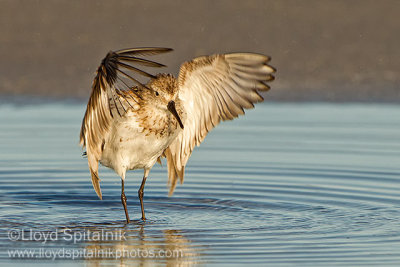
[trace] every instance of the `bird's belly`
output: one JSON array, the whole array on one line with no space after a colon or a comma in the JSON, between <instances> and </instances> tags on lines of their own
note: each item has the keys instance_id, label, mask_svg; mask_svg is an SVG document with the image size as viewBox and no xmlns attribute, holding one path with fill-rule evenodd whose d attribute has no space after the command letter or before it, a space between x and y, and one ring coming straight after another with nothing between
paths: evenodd
<instances>
[{"instance_id":1,"label":"bird's belly","mask_svg":"<svg viewBox=\"0 0 400 267\"><path fill-rule=\"evenodd\" d=\"M172 135L164 135L162 136L151 133L147 133L134 125L126 125L117 127L111 132L105 143L100 163L105 166L114 169L119 175L124 174L126 170L130 170L144 168L150 168L154 165L158 158L169 145L176 136L176 134Z\"/></svg>"}]
</instances>

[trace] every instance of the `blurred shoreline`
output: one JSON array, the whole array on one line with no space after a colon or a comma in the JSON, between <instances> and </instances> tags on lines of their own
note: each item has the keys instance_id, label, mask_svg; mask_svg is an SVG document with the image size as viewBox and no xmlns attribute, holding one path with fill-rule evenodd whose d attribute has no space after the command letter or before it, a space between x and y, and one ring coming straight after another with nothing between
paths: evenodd
<instances>
[{"instance_id":1,"label":"blurred shoreline","mask_svg":"<svg viewBox=\"0 0 400 267\"><path fill-rule=\"evenodd\" d=\"M0 106L24 107L29 106L54 105L63 106L86 106L88 99L80 98L73 98L49 97L37 95L12 95L14 96L6 95L0 95ZM271 100L266 98L264 101L255 105L255 109L260 105L281 105L279 104L288 105L308 105L313 106L315 105L336 106L336 107L343 106L394 106L399 107L398 102L394 101L335 101L313 100Z\"/></svg>"}]
</instances>

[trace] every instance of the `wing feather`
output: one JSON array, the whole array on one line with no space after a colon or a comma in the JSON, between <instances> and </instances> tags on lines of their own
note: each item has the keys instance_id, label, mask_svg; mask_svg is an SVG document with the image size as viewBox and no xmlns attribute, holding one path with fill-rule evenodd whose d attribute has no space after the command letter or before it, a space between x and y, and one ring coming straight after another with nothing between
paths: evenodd
<instances>
[{"instance_id":1,"label":"wing feather","mask_svg":"<svg viewBox=\"0 0 400 267\"><path fill-rule=\"evenodd\" d=\"M185 166L195 146L199 146L209 131L219 124L221 120L231 120L244 114L244 109L254 108L254 103L260 102L264 100L258 91L266 91L271 88L265 83L273 81L275 69L267 64L271 58L260 54L246 53L233 53L231 54L208 56L196 58L189 62L185 62L181 67L178 80L179 90L179 97L184 105L187 117L184 123L184 129L167 149L164 154L167 160L170 190L171 196L179 179L183 183Z\"/></svg>"},{"instance_id":2,"label":"wing feather","mask_svg":"<svg viewBox=\"0 0 400 267\"><path fill-rule=\"evenodd\" d=\"M133 77L127 72L130 71L148 77L154 77L153 75L121 61L129 62L131 64L145 65L151 67L164 67L162 64L137 57L137 55L152 55L172 51L168 48L150 48L140 48L126 49L115 52L109 52L103 60L101 64L98 68L93 82L91 95L88 102L86 111L83 120L80 135L80 145L86 147L89 169L91 174L93 186L99 198L102 199L98 173L98 163L100 159L105 141L108 135L113 120L123 116L127 111L138 100L131 94L127 94L126 91L131 91L134 95L135 91L131 90L135 85L146 87L138 80ZM135 84L129 85L127 79Z\"/></svg>"}]
</instances>

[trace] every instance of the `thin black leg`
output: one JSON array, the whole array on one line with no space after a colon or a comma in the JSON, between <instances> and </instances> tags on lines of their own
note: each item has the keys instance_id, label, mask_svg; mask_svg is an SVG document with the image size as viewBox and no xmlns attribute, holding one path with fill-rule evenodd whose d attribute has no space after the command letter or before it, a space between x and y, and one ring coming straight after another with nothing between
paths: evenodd
<instances>
[{"instance_id":1,"label":"thin black leg","mask_svg":"<svg viewBox=\"0 0 400 267\"><path fill-rule=\"evenodd\" d=\"M127 224L128 223L130 223L129 215L128 213L126 201L127 199L124 192L124 181L125 180L121 179L121 190L122 188L121 193L121 199L124 209L126 217Z\"/></svg>"},{"instance_id":2,"label":"thin black leg","mask_svg":"<svg viewBox=\"0 0 400 267\"><path fill-rule=\"evenodd\" d=\"M142 220L145 221L146 219L145 220L145 215L143 203L144 188L147 177L145 176L144 176L140 187L138 191L138 194L140 201L142 216Z\"/></svg>"}]
</instances>

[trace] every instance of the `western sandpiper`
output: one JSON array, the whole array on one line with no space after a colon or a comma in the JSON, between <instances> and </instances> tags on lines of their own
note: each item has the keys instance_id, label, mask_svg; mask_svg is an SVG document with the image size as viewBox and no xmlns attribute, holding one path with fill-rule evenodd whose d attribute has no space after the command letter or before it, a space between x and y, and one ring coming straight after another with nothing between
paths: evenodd
<instances>
[{"instance_id":1,"label":"western sandpiper","mask_svg":"<svg viewBox=\"0 0 400 267\"><path fill-rule=\"evenodd\" d=\"M243 114L245 109L253 108L255 103L264 101L259 92L271 89L266 83L273 80L275 69L267 64L271 58L264 55L251 53L233 53L199 57L182 64L177 78L169 74L159 74L155 76L134 66L141 65L148 67L162 67L162 64L139 57L145 55L155 55L173 50L166 48L133 48L108 53L99 66L92 86L92 90L82 124L80 135L80 144L85 147L93 186L99 198L102 199L98 173L98 162L114 170L121 178L121 200L125 211L126 221L130 221L127 208L124 187L126 170L144 169L144 176L138 192L141 206L142 220L146 220L143 205L143 191L146 180L153 165L163 157L167 158L169 194L172 195L178 180L183 183L185 167L195 146L199 146L209 131L218 125L220 121L231 120ZM133 72L151 79L145 84L134 77Z\"/></svg>"}]
</instances>

